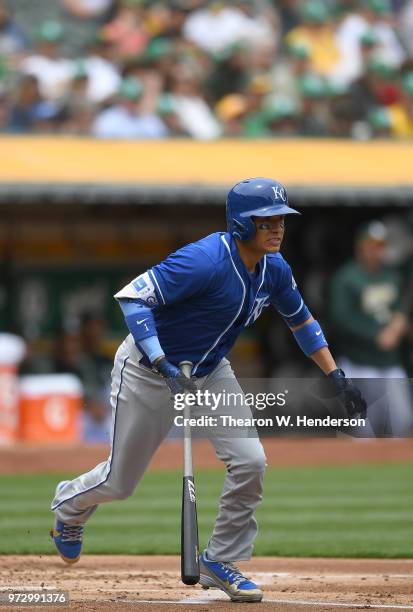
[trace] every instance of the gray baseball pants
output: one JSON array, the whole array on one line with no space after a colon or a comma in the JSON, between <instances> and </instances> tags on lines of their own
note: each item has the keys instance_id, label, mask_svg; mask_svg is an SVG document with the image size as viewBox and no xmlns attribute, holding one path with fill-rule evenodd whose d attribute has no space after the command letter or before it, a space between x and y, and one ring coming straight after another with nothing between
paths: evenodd
<instances>
[{"instance_id":1,"label":"gray baseball pants","mask_svg":"<svg viewBox=\"0 0 413 612\"><path fill-rule=\"evenodd\" d=\"M111 451L107 460L64 486L53 500L51 507L59 520L69 524L85 523L101 503L127 498L132 494L144 474L153 455L169 431L178 412L174 409L169 390L160 376L139 364L140 354L134 343L133 338L129 335L117 351L112 374L111 400L113 417L112 422ZM214 446L217 457L224 462L227 471L217 517L212 535L207 546L207 554L210 559L222 561L250 560L257 529L254 512L262 499L262 485L266 461L264 451L255 431L240 429L230 436L228 428L208 427L204 432ZM212 373L198 380L198 389L218 393L224 389L228 392L242 393L228 360L223 359ZM236 417L251 418L251 412L247 405L238 402L233 413ZM194 410L193 416L214 413L204 407L199 411ZM232 409L225 408L225 413L230 415Z\"/></svg>"}]
</instances>

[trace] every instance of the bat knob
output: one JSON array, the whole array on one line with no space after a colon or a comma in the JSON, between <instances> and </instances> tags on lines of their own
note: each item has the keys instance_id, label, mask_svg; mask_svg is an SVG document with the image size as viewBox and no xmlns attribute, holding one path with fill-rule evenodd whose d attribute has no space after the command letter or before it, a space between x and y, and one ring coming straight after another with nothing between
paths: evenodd
<instances>
[{"instance_id":1,"label":"bat knob","mask_svg":"<svg viewBox=\"0 0 413 612\"><path fill-rule=\"evenodd\" d=\"M184 374L187 378L190 378L191 376L193 365L193 363L189 361L185 360L187 361L182 361L179 363L179 367Z\"/></svg>"}]
</instances>

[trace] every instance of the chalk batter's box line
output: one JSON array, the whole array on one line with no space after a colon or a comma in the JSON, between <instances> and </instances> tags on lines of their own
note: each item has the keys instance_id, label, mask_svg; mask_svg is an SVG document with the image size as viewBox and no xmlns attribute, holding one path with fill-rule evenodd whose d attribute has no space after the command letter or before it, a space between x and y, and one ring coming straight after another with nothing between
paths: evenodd
<instances>
[{"instance_id":1,"label":"chalk batter's box line","mask_svg":"<svg viewBox=\"0 0 413 612\"><path fill-rule=\"evenodd\" d=\"M362 609L366 610L370 609L407 610L413 610L413 605L368 604L366 603L337 603L318 601L288 600L268 599L264 598L261 603L272 603L286 605L298 605L314 607L314 606L330 608L332 607L345 608ZM118 603L135 605L140 604L167 605L204 605L212 602L229 601L227 597L217 598L214 593L214 599L203 597L197 600L193 599L177 600L123 600ZM104 603L114 603L113 599L111 600L100 600Z\"/></svg>"}]
</instances>

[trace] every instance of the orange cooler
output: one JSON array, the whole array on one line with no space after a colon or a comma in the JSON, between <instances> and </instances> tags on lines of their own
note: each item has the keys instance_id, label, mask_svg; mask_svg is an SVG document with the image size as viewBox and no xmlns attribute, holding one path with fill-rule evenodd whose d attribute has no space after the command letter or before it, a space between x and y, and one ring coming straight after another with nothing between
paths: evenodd
<instances>
[{"instance_id":1,"label":"orange cooler","mask_svg":"<svg viewBox=\"0 0 413 612\"><path fill-rule=\"evenodd\" d=\"M83 393L82 384L76 376L69 374L34 375L25 376L20 379L20 404L19 437L24 441L36 443L65 442L76 442L80 440L81 430L80 422Z\"/></svg>"}]
</instances>

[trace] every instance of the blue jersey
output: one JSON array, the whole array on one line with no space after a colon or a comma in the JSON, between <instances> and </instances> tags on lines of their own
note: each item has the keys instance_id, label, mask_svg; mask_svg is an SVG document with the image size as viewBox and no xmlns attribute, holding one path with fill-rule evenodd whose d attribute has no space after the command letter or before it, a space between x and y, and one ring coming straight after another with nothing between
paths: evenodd
<instances>
[{"instance_id":1,"label":"blue jersey","mask_svg":"<svg viewBox=\"0 0 413 612\"><path fill-rule=\"evenodd\" d=\"M240 258L235 241L230 234L221 232L212 234L173 253L163 261L135 279L114 297L119 298L137 298L152 309L160 343L168 360L176 365L187 359L194 364L193 375L202 376L209 374L231 349L242 330L253 323L267 306L273 305L289 325L297 325L307 320L310 314L298 290L289 265L279 253L264 256L259 263L254 274L249 272Z\"/></svg>"}]
</instances>

